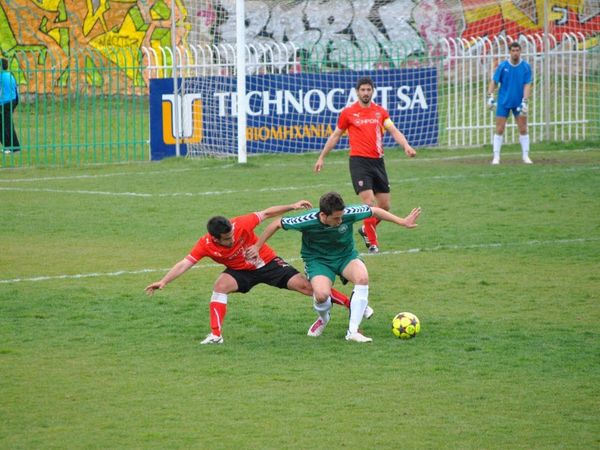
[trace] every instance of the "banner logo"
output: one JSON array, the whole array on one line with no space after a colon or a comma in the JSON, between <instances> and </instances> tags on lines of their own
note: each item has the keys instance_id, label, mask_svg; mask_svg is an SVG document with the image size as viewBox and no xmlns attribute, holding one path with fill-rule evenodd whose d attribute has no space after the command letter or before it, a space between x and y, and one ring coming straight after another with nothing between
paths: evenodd
<instances>
[{"instance_id":1,"label":"banner logo","mask_svg":"<svg viewBox=\"0 0 600 450\"><path fill-rule=\"evenodd\" d=\"M179 126L176 135L174 131L176 120L174 104L175 104L175 96L172 94L162 94L162 100L163 140L165 144L171 145L175 144L177 138L184 143L198 143L202 141L203 134L202 127L202 95L199 93L186 93L188 94L178 95L180 110L177 122Z\"/></svg>"}]
</instances>

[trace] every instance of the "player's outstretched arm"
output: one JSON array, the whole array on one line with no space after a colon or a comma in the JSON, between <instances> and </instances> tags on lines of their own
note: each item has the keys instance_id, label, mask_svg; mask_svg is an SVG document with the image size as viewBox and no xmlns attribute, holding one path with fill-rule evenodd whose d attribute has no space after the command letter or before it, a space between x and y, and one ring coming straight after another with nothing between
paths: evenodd
<instances>
[{"instance_id":1,"label":"player's outstretched arm","mask_svg":"<svg viewBox=\"0 0 600 450\"><path fill-rule=\"evenodd\" d=\"M281 215L287 212L300 209L308 209L312 208L312 204L307 200L300 200L292 204L272 206L260 212L264 219L276 217Z\"/></svg>"},{"instance_id":2,"label":"player's outstretched arm","mask_svg":"<svg viewBox=\"0 0 600 450\"><path fill-rule=\"evenodd\" d=\"M314 171L319 173L322 169L324 164L324 159L327 155L337 144L344 131L336 127L334 131L327 140L325 145L319 156L317 161L314 166Z\"/></svg>"},{"instance_id":3,"label":"player's outstretched arm","mask_svg":"<svg viewBox=\"0 0 600 450\"><path fill-rule=\"evenodd\" d=\"M190 261L184 258L184 259L175 264L161 280L152 283L145 288L146 294L150 296L158 289L162 289L169 283L184 273L191 268L194 264Z\"/></svg>"},{"instance_id":4,"label":"player's outstretched arm","mask_svg":"<svg viewBox=\"0 0 600 450\"><path fill-rule=\"evenodd\" d=\"M276 219L269 224L264 230L260 236L257 242L246 250L246 257L251 258L258 257L258 253L260 249L266 242L277 230L281 228L281 219Z\"/></svg>"},{"instance_id":5,"label":"player's outstretched arm","mask_svg":"<svg viewBox=\"0 0 600 450\"><path fill-rule=\"evenodd\" d=\"M414 208L406 217L402 218L395 215L381 208L372 206L371 209L373 213L378 219L387 221L392 222L407 228L414 228L418 226L416 221L420 215L421 211L421 207Z\"/></svg>"},{"instance_id":6,"label":"player's outstretched arm","mask_svg":"<svg viewBox=\"0 0 600 450\"><path fill-rule=\"evenodd\" d=\"M396 142L399 145L403 148L406 155L410 157L416 156L416 151L408 142L406 138L402 132L396 128L396 126L390 121L386 121L385 125L388 132L389 132Z\"/></svg>"}]
</instances>

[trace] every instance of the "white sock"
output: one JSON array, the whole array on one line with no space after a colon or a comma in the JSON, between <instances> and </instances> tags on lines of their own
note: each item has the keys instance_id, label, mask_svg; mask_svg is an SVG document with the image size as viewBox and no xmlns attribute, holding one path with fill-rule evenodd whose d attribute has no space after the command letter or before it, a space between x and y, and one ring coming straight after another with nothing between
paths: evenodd
<instances>
[{"instance_id":1,"label":"white sock","mask_svg":"<svg viewBox=\"0 0 600 450\"><path fill-rule=\"evenodd\" d=\"M358 328L363 318L365 309L368 304L368 299L369 285L355 285L351 299L350 311L349 330L350 333L354 333L358 331Z\"/></svg>"},{"instance_id":2,"label":"white sock","mask_svg":"<svg viewBox=\"0 0 600 450\"><path fill-rule=\"evenodd\" d=\"M494 134L493 141L493 152L494 158L499 158L500 156L501 147L503 142L503 136L501 135Z\"/></svg>"},{"instance_id":3,"label":"white sock","mask_svg":"<svg viewBox=\"0 0 600 450\"><path fill-rule=\"evenodd\" d=\"M319 315L322 320L326 323L328 322L329 318L329 312L332 306L331 297L329 297L326 301L322 303L318 303L314 297L313 295L314 302L313 303L313 308Z\"/></svg>"},{"instance_id":4,"label":"white sock","mask_svg":"<svg viewBox=\"0 0 600 450\"><path fill-rule=\"evenodd\" d=\"M529 141L529 136L528 134L526 135L520 135L519 140L521 145L523 157L527 157L529 153L529 147L530 139Z\"/></svg>"}]
</instances>

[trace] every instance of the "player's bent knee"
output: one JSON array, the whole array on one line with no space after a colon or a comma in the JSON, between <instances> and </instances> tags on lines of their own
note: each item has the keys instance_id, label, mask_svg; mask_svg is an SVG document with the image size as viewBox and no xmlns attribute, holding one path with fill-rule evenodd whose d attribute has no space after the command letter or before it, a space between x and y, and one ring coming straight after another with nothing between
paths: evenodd
<instances>
[{"instance_id":1,"label":"player's bent knee","mask_svg":"<svg viewBox=\"0 0 600 450\"><path fill-rule=\"evenodd\" d=\"M296 274L288 281L287 286L288 290L293 290L301 293L305 295L311 296L313 293L312 287L309 282L305 277L300 274Z\"/></svg>"},{"instance_id":2,"label":"player's bent knee","mask_svg":"<svg viewBox=\"0 0 600 450\"><path fill-rule=\"evenodd\" d=\"M330 296L331 291L322 291L316 292L315 290L314 295L315 301L318 303L323 303L327 301Z\"/></svg>"}]
</instances>

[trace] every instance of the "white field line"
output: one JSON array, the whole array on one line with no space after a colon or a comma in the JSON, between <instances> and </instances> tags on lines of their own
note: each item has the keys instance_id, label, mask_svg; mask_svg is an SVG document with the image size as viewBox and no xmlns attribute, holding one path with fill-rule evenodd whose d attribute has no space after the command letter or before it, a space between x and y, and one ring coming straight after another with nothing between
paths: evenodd
<instances>
[{"instance_id":1,"label":"white field line","mask_svg":"<svg viewBox=\"0 0 600 450\"><path fill-rule=\"evenodd\" d=\"M333 186L329 183L321 183L308 185L279 187L253 188L234 190L208 191L196 192L155 193L133 192L120 192L66 189L44 188L32 188L8 187L0 186L0 191L27 192L41 192L61 194L90 195L122 197L154 198L175 197L193 197L216 196L232 194L269 192L294 191L304 190L315 188L325 188ZM487 172L478 174L468 174L431 176L422 178L417 177L400 179L400 180L390 179L392 185L404 183L413 183L425 181L450 180L454 180L474 178L486 178L507 176L507 173L499 172ZM548 169L536 172L538 174L592 171L600 170L600 165L598 166L570 167L564 167L552 169ZM344 182L343 185L350 185L350 182Z\"/></svg>"},{"instance_id":2,"label":"white field line","mask_svg":"<svg viewBox=\"0 0 600 450\"><path fill-rule=\"evenodd\" d=\"M533 240L521 242L503 243L495 243L464 245L459 245L445 244L427 248L416 248L401 250L384 251L376 255L361 252L361 256L366 257L394 256L399 255L443 251L483 249L498 249L510 247L519 247L552 245L579 244L600 241L600 237L590 237L588 238L562 239L554 240ZM0 284L12 284L24 282L53 281L51 280L71 280L87 278L99 278L154 273L166 273L170 268L152 269L147 267L146 269L130 270L122 270L111 272L98 272L75 274L69 274L46 276L39 276L8 279L0 279ZM195 269L222 267L223 265L212 263L198 265L193 267ZM295 258L283 258L289 262L297 262L302 260L297 257Z\"/></svg>"},{"instance_id":3,"label":"white field line","mask_svg":"<svg viewBox=\"0 0 600 450\"><path fill-rule=\"evenodd\" d=\"M7 179L0 179L0 183L8 183L31 182L44 181L67 180L90 179L106 178L122 176L143 175L150 175L183 172L194 170L191 168L183 168L179 169L156 170L132 172L116 172L103 174L89 175L57 176L47 177L29 178Z\"/></svg>"}]
</instances>

